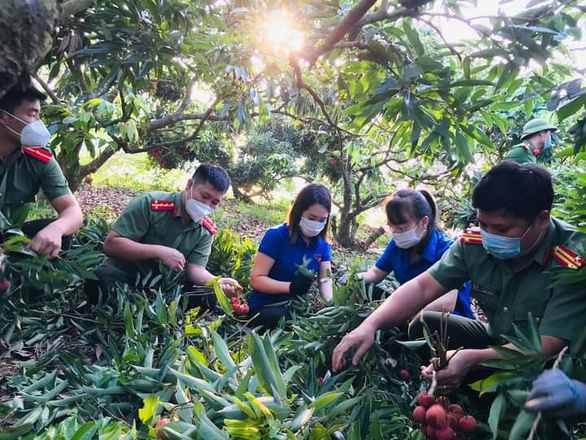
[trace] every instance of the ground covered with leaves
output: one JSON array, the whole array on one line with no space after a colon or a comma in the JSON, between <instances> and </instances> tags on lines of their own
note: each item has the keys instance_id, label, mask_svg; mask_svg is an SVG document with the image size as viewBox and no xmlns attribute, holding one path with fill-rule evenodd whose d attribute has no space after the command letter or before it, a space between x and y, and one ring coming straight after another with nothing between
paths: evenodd
<instances>
[{"instance_id":1,"label":"ground covered with leaves","mask_svg":"<svg viewBox=\"0 0 586 440\"><path fill-rule=\"evenodd\" d=\"M429 386L419 380L419 366L430 358L424 342L405 342L406 336L398 327L381 332L362 363L335 374L330 370L331 352L343 335L359 325L375 306L363 284L336 285L334 302L323 306L313 294L295 303L293 317L280 329L264 334L249 330L245 317L234 315L225 296L211 285L198 293L216 295L223 310L201 315L188 308L177 277L164 270L160 276L144 281L142 290L119 289L104 305L92 307L84 300L81 285L102 258L101 248L109 224L98 219L88 222L76 237L74 247L55 260L47 261L22 248L23 236L4 241L4 275L12 282L9 290L0 294L0 439L57 439L184 438L207 439L422 439L426 437L412 418L417 395ZM537 355L507 353L507 359L494 365L498 373L448 398L478 420L478 426L466 439L526 438L535 417L520 410L532 382L549 360ZM215 238L209 269L218 275L233 276L246 286L256 247L252 240L225 229ZM566 432L568 438L579 438L580 424L542 422L534 439L552 439L552 433ZM584 372L585 335L561 362L562 369ZM528 353L537 349L535 331L519 329L512 342ZM358 270L358 265L351 265L349 272Z\"/></svg>"}]
</instances>

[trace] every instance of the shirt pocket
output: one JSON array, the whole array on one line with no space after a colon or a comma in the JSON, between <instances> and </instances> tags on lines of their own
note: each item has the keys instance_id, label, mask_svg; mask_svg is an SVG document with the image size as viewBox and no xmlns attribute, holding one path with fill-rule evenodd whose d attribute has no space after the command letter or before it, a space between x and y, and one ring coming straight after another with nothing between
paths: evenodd
<instances>
[{"instance_id":1,"label":"shirt pocket","mask_svg":"<svg viewBox=\"0 0 586 440\"><path fill-rule=\"evenodd\" d=\"M520 303L515 305L514 319L514 323L518 326L524 329L529 329L529 322L528 317L530 312L538 328L539 327L547 306L547 302L536 302L538 301L530 303Z\"/></svg>"},{"instance_id":2,"label":"shirt pocket","mask_svg":"<svg viewBox=\"0 0 586 440\"><path fill-rule=\"evenodd\" d=\"M500 291L492 287L481 285L477 283L473 282L471 285L471 290L470 295L476 299L480 307L485 313L489 314L494 315L498 309L500 301Z\"/></svg>"}]
</instances>

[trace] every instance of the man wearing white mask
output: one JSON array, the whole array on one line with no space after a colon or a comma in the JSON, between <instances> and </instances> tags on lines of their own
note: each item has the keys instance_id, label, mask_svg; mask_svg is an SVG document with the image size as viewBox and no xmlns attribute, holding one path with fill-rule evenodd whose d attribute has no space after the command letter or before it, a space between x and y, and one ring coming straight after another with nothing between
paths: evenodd
<instances>
[{"instance_id":1,"label":"man wearing white mask","mask_svg":"<svg viewBox=\"0 0 586 440\"><path fill-rule=\"evenodd\" d=\"M33 239L29 247L37 253L53 258L57 256L62 248L67 248L70 244L69 236L78 230L82 223L82 212L75 198L70 191L66 180L48 145L51 135L40 118L41 103L47 96L32 87L19 84L5 94L0 101L0 212L14 225L20 227L24 233ZM38 193L40 188L58 214L57 219L44 219L25 223L28 212Z\"/></svg>"},{"instance_id":2,"label":"man wearing white mask","mask_svg":"<svg viewBox=\"0 0 586 440\"><path fill-rule=\"evenodd\" d=\"M213 237L217 232L215 225L207 218L219 205L230 185L230 178L223 168L209 164L201 164L188 182L184 191L175 193L161 192L148 192L135 197L114 224L104 243L104 253L108 256L102 265L95 272L99 279L96 283L91 281L86 284L86 291L92 303L99 303L100 295L104 295L118 283L136 285L138 278L144 279L150 272L153 277L159 270L159 262L177 272L185 270L187 285L205 285L215 277L206 268L211 249ZM227 278L220 278L219 282L224 292L230 296L235 296L240 287L235 279ZM201 306L212 309L216 303L212 294L198 298L194 297L190 303L190 307Z\"/></svg>"}]
</instances>

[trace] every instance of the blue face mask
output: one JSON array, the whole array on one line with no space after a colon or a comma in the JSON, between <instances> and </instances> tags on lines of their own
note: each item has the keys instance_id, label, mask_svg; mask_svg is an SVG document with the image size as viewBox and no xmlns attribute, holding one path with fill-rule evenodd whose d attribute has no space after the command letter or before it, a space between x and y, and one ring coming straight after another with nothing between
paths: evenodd
<instances>
[{"instance_id":1,"label":"blue face mask","mask_svg":"<svg viewBox=\"0 0 586 440\"><path fill-rule=\"evenodd\" d=\"M483 247L488 252L498 259L505 260L522 257L532 250L522 251L521 248L521 241L526 234L527 234L532 227L531 225L521 237L506 237L494 234L491 234L481 229Z\"/></svg>"},{"instance_id":2,"label":"blue face mask","mask_svg":"<svg viewBox=\"0 0 586 440\"><path fill-rule=\"evenodd\" d=\"M552 145L552 136L550 132L549 132L546 140L544 143L544 150L546 150L551 149Z\"/></svg>"}]
</instances>

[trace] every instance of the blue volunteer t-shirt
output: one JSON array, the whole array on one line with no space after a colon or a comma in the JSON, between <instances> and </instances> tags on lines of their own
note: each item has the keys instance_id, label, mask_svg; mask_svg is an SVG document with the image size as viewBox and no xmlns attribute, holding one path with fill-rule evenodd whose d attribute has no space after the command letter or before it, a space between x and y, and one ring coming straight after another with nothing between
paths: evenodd
<instances>
[{"instance_id":1,"label":"blue volunteer t-shirt","mask_svg":"<svg viewBox=\"0 0 586 440\"><path fill-rule=\"evenodd\" d=\"M309 245L300 237L296 243L291 243L288 226L285 222L283 225L269 229L262 239L258 251L276 260L268 274L270 278L280 281L291 282L300 276L298 265L303 265L303 256L310 261L308 268L317 274L320 262L331 261L331 249L329 244L320 236L313 239ZM266 294L253 290L249 303L250 311L254 313L260 306L293 299L291 294Z\"/></svg>"},{"instance_id":2,"label":"blue volunteer t-shirt","mask_svg":"<svg viewBox=\"0 0 586 440\"><path fill-rule=\"evenodd\" d=\"M426 247L415 263L411 263L411 254L409 249L403 249L398 247L393 239L391 240L384 252L374 265L379 269L387 273L394 272L395 277L399 283L403 284L426 271L437 262L453 243L453 242L440 231L434 230ZM474 318L470 305L470 283L466 283L459 290L456 305L454 310L454 314L469 318Z\"/></svg>"}]
</instances>

